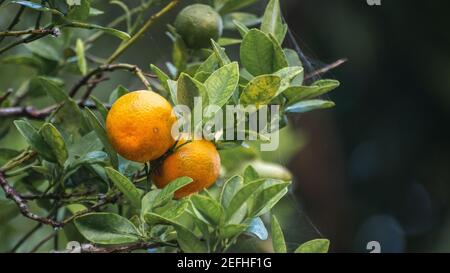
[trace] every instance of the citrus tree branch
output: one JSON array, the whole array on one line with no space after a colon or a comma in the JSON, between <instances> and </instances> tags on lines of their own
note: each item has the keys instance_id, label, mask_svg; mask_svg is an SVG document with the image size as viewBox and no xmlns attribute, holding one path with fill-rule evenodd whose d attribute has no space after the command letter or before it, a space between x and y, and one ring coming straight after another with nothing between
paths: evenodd
<instances>
[{"instance_id":1,"label":"citrus tree branch","mask_svg":"<svg viewBox=\"0 0 450 273\"><path fill-rule=\"evenodd\" d=\"M93 77L103 73L104 72L109 72L119 70L124 70L129 71L135 74L145 86L147 89L151 90L151 86L142 70L138 66L124 63L120 63L116 64L110 64L102 65L91 71L78 81L72 88L69 93L69 96L74 97L80 88L84 86L89 84L89 82Z\"/></svg>"},{"instance_id":2,"label":"citrus tree branch","mask_svg":"<svg viewBox=\"0 0 450 273\"><path fill-rule=\"evenodd\" d=\"M120 193L110 195L103 198L96 204L84 210L78 212L69 217L62 221L58 221L54 220L49 217L41 217L34 213L30 210L26 200L24 200L18 192L10 185L6 179L3 171L0 171L0 186L3 190L7 198L15 202L21 214L27 218L45 225L51 226L55 228L61 228L67 224L73 221L75 218L97 210L107 204L113 203L117 201L122 194Z\"/></svg>"},{"instance_id":3,"label":"citrus tree branch","mask_svg":"<svg viewBox=\"0 0 450 273\"><path fill-rule=\"evenodd\" d=\"M56 109L60 106L60 104L56 104L41 109L37 109L32 106L22 106L10 107L0 108L0 118L19 117L25 117L33 119L42 119L48 116ZM83 102L81 100L77 102L80 107L87 107L91 109L96 109L96 105L91 101L87 101ZM110 105L105 105L106 108L110 108Z\"/></svg>"},{"instance_id":4,"label":"citrus tree branch","mask_svg":"<svg viewBox=\"0 0 450 273\"><path fill-rule=\"evenodd\" d=\"M39 28L37 29L33 29L14 31L6 31L0 32L0 37L6 37L10 36L13 37L17 37L25 35L36 34L50 34L56 36L58 35L59 30L56 28Z\"/></svg>"},{"instance_id":5,"label":"citrus tree branch","mask_svg":"<svg viewBox=\"0 0 450 273\"><path fill-rule=\"evenodd\" d=\"M156 22L163 16L171 10L178 4L179 0L173 0L158 12L150 17L144 25L128 40L124 43L120 45L112 55L108 58L106 62L107 64L111 64L113 62L121 55L134 43Z\"/></svg>"},{"instance_id":6,"label":"citrus tree branch","mask_svg":"<svg viewBox=\"0 0 450 273\"><path fill-rule=\"evenodd\" d=\"M122 253L131 252L137 250L145 250L150 248L154 248L166 246L171 246L175 247L178 246L174 243L166 242L139 242L130 244L113 247L100 247L90 244L82 244L79 248L75 248L70 250L63 251L59 251L59 253Z\"/></svg>"}]
</instances>

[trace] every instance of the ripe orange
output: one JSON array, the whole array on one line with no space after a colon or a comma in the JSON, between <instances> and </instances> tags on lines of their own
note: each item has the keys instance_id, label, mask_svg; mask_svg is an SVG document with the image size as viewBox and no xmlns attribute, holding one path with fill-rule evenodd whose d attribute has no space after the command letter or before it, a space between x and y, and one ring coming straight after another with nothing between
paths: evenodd
<instances>
[{"instance_id":1,"label":"ripe orange","mask_svg":"<svg viewBox=\"0 0 450 273\"><path fill-rule=\"evenodd\" d=\"M177 198L181 198L209 187L217 180L220 172L220 157L214 144L206 140L194 140L186 144L184 140L179 142L174 152L165 159L158 168L153 175L153 182L158 188L162 188L177 178L187 176L192 178L193 182L176 191L174 195Z\"/></svg>"},{"instance_id":2,"label":"ripe orange","mask_svg":"<svg viewBox=\"0 0 450 273\"><path fill-rule=\"evenodd\" d=\"M111 109L108 114L106 121L106 131L111 144L120 155L129 160L140 162L144 162L151 161L160 157L170 148L174 145L175 142L171 134L172 126L176 120L172 107L166 99L154 92L144 90L140 91L131 92L121 97L113 104Z\"/></svg>"}]
</instances>

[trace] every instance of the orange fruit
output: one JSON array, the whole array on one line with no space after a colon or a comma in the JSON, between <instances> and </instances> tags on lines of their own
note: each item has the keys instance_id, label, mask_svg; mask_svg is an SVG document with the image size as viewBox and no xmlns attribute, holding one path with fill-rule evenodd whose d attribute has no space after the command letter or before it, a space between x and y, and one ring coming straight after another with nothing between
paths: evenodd
<instances>
[{"instance_id":1,"label":"orange fruit","mask_svg":"<svg viewBox=\"0 0 450 273\"><path fill-rule=\"evenodd\" d=\"M206 140L194 140L191 142L186 143L185 141L181 140L177 145L174 152L164 159L153 175L153 183L159 188L163 188L172 181L183 176L191 177L193 182L176 191L174 197L178 199L200 191L211 186L217 179L219 175L221 163L219 154L214 144Z\"/></svg>"},{"instance_id":2,"label":"orange fruit","mask_svg":"<svg viewBox=\"0 0 450 273\"><path fill-rule=\"evenodd\" d=\"M162 156L170 148L174 145L175 141L171 134L172 125L176 122L176 117L170 104L167 100L158 94L151 91L143 90L131 92L121 97L113 104L111 109L108 114L106 121L106 129L109 140L112 145L117 152L126 159L142 163L154 160Z\"/></svg>"}]
</instances>

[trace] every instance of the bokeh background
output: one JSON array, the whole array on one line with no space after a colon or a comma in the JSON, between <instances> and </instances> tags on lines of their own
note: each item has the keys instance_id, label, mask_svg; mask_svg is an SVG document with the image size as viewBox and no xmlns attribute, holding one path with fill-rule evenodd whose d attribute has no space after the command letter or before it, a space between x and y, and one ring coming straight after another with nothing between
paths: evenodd
<instances>
[{"instance_id":1,"label":"bokeh background","mask_svg":"<svg viewBox=\"0 0 450 273\"><path fill-rule=\"evenodd\" d=\"M381 0L381 6L369 6L365 0L281 0L285 19L312 68L319 68L340 58L347 58L348 62L324 76L341 80L341 87L326 97L338 103L334 109L314 112L291 118L291 127L283 131L283 143L277 153L263 154L264 158L289 167L295 178L291 192L275 210L284 229L289 248L294 248L303 241L321 236L331 239L332 252L369 252L366 245L370 241L379 241L383 252L450 252L450 130L450 62L449 1ZM162 67L171 54L170 41L165 34L165 25L173 20L176 10L152 30L121 58L129 63L135 63L147 69L151 62ZM0 226L0 251L9 249L17 235L30 229L30 222L17 217L10 226ZM18 77L30 78L30 72L13 66L0 64L0 90L20 88ZM108 94L119 83L132 89L141 85L126 73L117 72L110 75L110 81L100 84L95 95L100 98L107 98ZM92 50L93 54L105 57L117 46L117 39L104 36ZM117 6L109 5L107 1L93 1L108 14L94 19L102 24L123 13ZM19 148L25 145L13 129L0 143L0 147ZM4 29L17 6L0 10L0 29ZM259 14L263 13L265 1L260 1L248 9ZM247 250L264 247L250 240L243 243ZM237 47L229 47L228 52L236 57ZM69 87L76 77L65 79ZM289 39L285 44L291 47L295 41ZM34 24L25 20L18 26ZM23 52L25 48L18 48L14 53ZM123 1L133 6L135 1ZM45 99L36 103L47 104Z\"/></svg>"}]
</instances>

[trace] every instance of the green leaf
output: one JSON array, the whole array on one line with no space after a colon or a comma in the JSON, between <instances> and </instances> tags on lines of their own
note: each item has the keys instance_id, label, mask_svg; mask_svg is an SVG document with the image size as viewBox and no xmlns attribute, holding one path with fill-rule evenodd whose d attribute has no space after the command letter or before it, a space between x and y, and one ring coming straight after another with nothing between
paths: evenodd
<instances>
[{"instance_id":1,"label":"green leaf","mask_svg":"<svg viewBox=\"0 0 450 273\"><path fill-rule=\"evenodd\" d=\"M51 150L60 166L64 166L64 164L66 161L68 157L68 151L67 151L65 142L62 136L58 130L53 125L49 123L46 123L40 128L39 133L47 144L49 145L50 149Z\"/></svg>"},{"instance_id":2,"label":"green leaf","mask_svg":"<svg viewBox=\"0 0 450 273\"><path fill-rule=\"evenodd\" d=\"M182 71L186 68L189 55L187 47L182 38L178 36L176 36L173 44L172 55L173 64L174 64L178 71Z\"/></svg>"},{"instance_id":3,"label":"green leaf","mask_svg":"<svg viewBox=\"0 0 450 273\"><path fill-rule=\"evenodd\" d=\"M262 75L254 78L245 88L240 97L240 102L245 105L253 105L259 106L268 104L276 95L281 85L281 77L274 75Z\"/></svg>"},{"instance_id":4,"label":"green leaf","mask_svg":"<svg viewBox=\"0 0 450 273\"><path fill-rule=\"evenodd\" d=\"M254 198L252 205L250 209L250 214L253 218L261 215L269 211L287 192L287 188L290 184L290 182L283 182L279 181L273 185L265 188L258 192Z\"/></svg>"},{"instance_id":5,"label":"green leaf","mask_svg":"<svg viewBox=\"0 0 450 273\"><path fill-rule=\"evenodd\" d=\"M234 13L230 13L223 16L224 28L225 29L233 29L237 28L233 21L236 21L247 27L253 26L258 24L262 21L261 20L257 15L249 13L243 12L232 12Z\"/></svg>"},{"instance_id":6,"label":"green leaf","mask_svg":"<svg viewBox=\"0 0 450 273\"><path fill-rule=\"evenodd\" d=\"M222 14L230 13L231 12L237 10L239 10L252 4L260 0L228 0L226 1L219 1L220 3L220 5L216 5L217 10Z\"/></svg>"},{"instance_id":7,"label":"green leaf","mask_svg":"<svg viewBox=\"0 0 450 273\"><path fill-rule=\"evenodd\" d=\"M37 131L28 121L22 120L15 120L14 123L16 127L21 134L26 140L33 150L35 151L45 159L52 162L56 162L56 159L50 147L40 134L39 136Z\"/></svg>"},{"instance_id":8,"label":"green leaf","mask_svg":"<svg viewBox=\"0 0 450 273\"><path fill-rule=\"evenodd\" d=\"M100 114L102 119L101 121L103 125L104 124L106 120L108 114L108 110L105 106L100 100L93 96L90 96L90 97L94 102L97 110Z\"/></svg>"},{"instance_id":9,"label":"green leaf","mask_svg":"<svg viewBox=\"0 0 450 273\"><path fill-rule=\"evenodd\" d=\"M248 225L242 224L229 224L219 229L219 235L220 239L231 239L237 236L243 232L248 228Z\"/></svg>"},{"instance_id":10,"label":"green leaf","mask_svg":"<svg viewBox=\"0 0 450 273\"><path fill-rule=\"evenodd\" d=\"M212 39L211 40L213 50L218 58L219 60L220 66L222 66L230 64L231 62L230 58L229 58L225 52L225 49L220 46L217 42Z\"/></svg>"},{"instance_id":11,"label":"green leaf","mask_svg":"<svg viewBox=\"0 0 450 273\"><path fill-rule=\"evenodd\" d=\"M172 225L175 229L177 233L177 241L183 251L187 253L203 253L207 252L207 248L206 244L196 237L194 233L185 227L178 223L154 213L147 213L144 217L146 222L150 222L169 225Z\"/></svg>"},{"instance_id":12,"label":"green leaf","mask_svg":"<svg viewBox=\"0 0 450 273\"><path fill-rule=\"evenodd\" d=\"M120 85L115 89L114 89L109 98L109 103L112 104L119 98L122 96L127 94L128 92L129 94L129 90L121 85Z\"/></svg>"},{"instance_id":13,"label":"green leaf","mask_svg":"<svg viewBox=\"0 0 450 273\"><path fill-rule=\"evenodd\" d=\"M160 69L156 66L152 64L151 63L150 68L153 72L158 78L162 86L166 92L170 93L170 89L169 89L167 81L171 78L170 77Z\"/></svg>"},{"instance_id":14,"label":"green leaf","mask_svg":"<svg viewBox=\"0 0 450 273\"><path fill-rule=\"evenodd\" d=\"M162 207L154 208L154 213L165 219L172 221L176 220L178 218L185 212L189 205L188 201L184 199L180 201L173 200L169 200L169 202ZM151 212L148 207L141 210L141 215L144 219L148 225L153 226L161 223L160 218L156 219L153 217L144 217L147 213ZM150 203L145 204L146 206L152 204ZM144 204L144 197L143 199L143 206Z\"/></svg>"},{"instance_id":15,"label":"green leaf","mask_svg":"<svg viewBox=\"0 0 450 273\"><path fill-rule=\"evenodd\" d=\"M287 25L282 22L279 0L270 0L267 6L262 20L261 27L261 31L262 31L268 34L272 34L280 45L283 41L288 29Z\"/></svg>"},{"instance_id":16,"label":"green leaf","mask_svg":"<svg viewBox=\"0 0 450 273\"><path fill-rule=\"evenodd\" d=\"M299 246L295 251L295 253L328 253L329 249L330 241L327 239L315 239L310 241L309 241Z\"/></svg>"},{"instance_id":17,"label":"green leaf","mask_svg":"<svg viewBox=\"0 0 450 273\"><path fill-rule=\"evenodd\" d=\"M232 38L223 37L218 40L218 44L221 46L227 46L239 44L243 41L240 39L238 39Z\"/></svg>"},{"instance_id":18,"label":"green leaf","mask_svg":"<svg viewBox=\"0 0 450 273\"><path fill-rule=\"evenodd\" d=\"M201 97L204 105L208 102L207 90L205 86L200 82L196 80L187 74L183 72L180 76L177 82L177 103L188 106L191 110L195 108L195 103L194 99L197 97Z\"/></svg>"},{"instance_id":19,"label":"green leaf","mask_svg":"<svg viewBox=\"0 0 450 273\"><path fill-rule=\"evenodd\" d=\"M273 248L275 253L287 253L287 249L283 232L276 217L272 214L271 227L271 232L272 242Z\"/></svg>"},{"instance_id":20,"label":"green leaf","mask_svg":"<svg viewBox=\"0 0 450 273\"><path fill-rule=\"evenodd\" d=\"M207 249L206 244L201 241L197 238L193 232L186 228L180 225L177 225L174 227L177 233L177 241L181 249L186 253L206 253Z\"/></svg>"},{"instance_id":21,"label":"green leaf","mask_svg":"<svg viewBox=\"0 0 450 273\"><path fill-rule=\"evenodd\" d=\"M220 61L216 53L212 53L198 68L196 72L196 74L203 72L207 73L210 75L220 67Z\"/></svg>"},{"instance_id":22,"label":"green leaf","mask_svg":"<svg viewBox=\"0 0 450 273\"><path fill-rule=\"evenodd\" d=\"M139 233L135 226L127 219L119 215L111 213L91 213L76 218L74 221L75 225L82 235L88 240L94 243L101 244L122 244L133 243L139 241Z\"/></svg>"},{"instance_id":23,"label":"green leaf","mask_svg":"<svg viewBox=\"0 0 450 273\"><path fill-rule=\"evenodd\" d=\"M80 4L78 5L74 5L70 6L69 11L67 17L72 20L84 21L87 20L90 14L90 7L91 5L90 0L80 0Z\"/></svg>"},{"instance_id":24,"label":"green leaf","mask_svg":"<svg viewBox=\"0 0 450 273\"><path fill-rule=\"evenodd\" d=\"M312 99L318 97L331 91L340 86L339 81L333 80L320 80L309 86L291 86L282 93L289 99L289 105L303 100Z\"/></svg>"},{"instance_id":25,"label":"green leaf","mask_svg":"<svg viewBox=\"0 0 450 273\"><path fill-rule=\"evenodd\" d=\"M167 200L171 200L172 199L175 192L181 188L193 182L192 178L188 177L181 177L172 181L163 188L160 192L155 198L153 202L153 207L157 207L163 205Z\"/></svg>"},{"instance_id":26,"label":"green leaf","mask_svg":"<svg viewBox=\"0 0 450 273\"><path fill-rule=\"evenodd\" d=\"M216 201L206 196L196 194L191 196L190 199L194 206L202 215L208 222L214 225L219 225L222 223L224 214L222 206Z\"/></svg>"},{"instance_id":27,"label":"green leaf","mask_svg":"<svg viewBox=\"0 0 450 273\"><path fill-rule=\"evenodd\" d=\"M36 84L40 85L47 93L56 103L61 105L55 116L53 118L52 123L59 129L66 134L79 135L79 133L87 133L89 130L86 122L83 117L82 113L77 103L69 97L65 91L52 80L48 78L40 76L35 79Z\"/></svg>"},{"instance_id":28,"label":"green leaf","mask_svg":"<svg viewBox=\"0 0 450 273\"><path fill-rule=\"evenodd\" d=\"M68 145L69 156L71 161L72 161L78 158L82 158L86 156L91 152L100 150L104 147L94 131L91 131L91 132L85 135L81 138Z\"/></svg>"},{"instance_id":29,"label":"green leaf","mask_svg":"<svg viewBox=\"0 0 450 273\"><path fill-rule=\"evenodd\" d=\"M286 113L303 113L318 109L325 109L330 108L335 106L335 103L331 101L319 100L306 100L308 101L303 101L299 102L287 107L285 110Z\"/></svg>"},{"instance_id":30,"label":"green leaf","mask_svg":"<svg viewBox=\"0 0 450 273\"><path fill-rule=\"evenodd\" d=\"M220 201L223 207L226 208L228 207L233 197L237 192L243 185L243 178L240 176L233 176L224 183L220 196Z\"/></svg>"},{"instance_id":31,"label":"green leaf","mask_svg":"<svg viewBox=\"0 0 450 273\"><path fill-rule=\"evenodd\" d=\"M141 194L140 192L132 182L126 177L119 172L114 169L110 167L106 167L105 169L107 175L118 189L121 191L134 207L139 208L141 207Z\"/></svg>"},{"instance_id":32,"label":"green leaf","mask_svg":"<svg viewBox=\"0 0 450 273\"><path fill-rule=\"evenodd\" d=\"M300 75L303 77L303 67L297 66L293 66L295 67L287 67L280 70L274 73L274 75L276 75L280 77L281 78L281 82L280 87L277 92L277 95L284 92L285 90L289 88L290 85L292 80Z\"/></svg>"},{"instance_id":33,"label":"green leaf","mask_svg":"<svg viewBox=\"0 0 450 273\"><path fill-rule=\"evenodd\" d=\"M257 237L258 239L263 240L267 240L268 238L268 232L263 222L260 217L257 217L252 219L249 226L246 231L248 233Z\"/></svg>"},{"instance_id":34,"label":"green leaf","mask_svg":"<svg viewBox=\"0 0 450 273\"><path fill-rule=\"evenodd\" d=\"M57 10L46 7L37 3L36 3L29 1L11 1L11 3L18 4L34 10L45 12L50 12L54 14L63 15L62 13Z\"/></svg>"},{"instance_id":35,"label":"green leaf","mask_svg":"<svg viewBox=\"0 0 450 273\"><path fill-rule=\"evenodd\" d=\"M233 23L240 34L243 39L249 31L249 28L242 23L238 21L234 20ZM242 44L242 41L241 42Z\"/></svg>"},{"instance_id":36,"label":"green leaf","mask_svg":"<svg viewBox=\"0 0 450 273\"><path fill-rule=\"evenodd\" d=\"M87 61L86 63L84 44L83 42L79 37L76 42L76 49L77 61L78 67L82 75L86 75L87 71Z\"/></svg>"},{"instance_id":37,"label":"green leaf","mask_svg":"<svg viewBox=\"0 0 450 273\"><path fill-rule=\"evenodd\" d=\"M288 62L289 66L299 66L303 67L303 65L300 59L298 54L295 50L286 48L285 50L284 48L284 52Z\"/></svg>"},{"instance_id":38,"label":"green leaf","mask_svg":"<svg viewBox=\"0 0 450 273\"><path fill-rule=\"evenodd\" d=\"M98 137L101 141L104 147L110 158L111 162L114 168L118 167L118 157L116 152L110 143L106 133L105 129L100 122L97 117L90 109L86 108L85 109L85 117L93 130L94 130Z\"/></svg>"},{"instance_id":39,"label":"green leaf","mask_svg":"<svg viewBox=\"0 0 450 273\"><path fill-rule=\"evenodd\" d=\"M238 191L236 193L231 200L227 209L226 208L226 212L227 216L226 219L230 219L246 202L255 192L259 187L265 183L264 179L249 183L244 186Z\"/></svg>"},{"instance_id":40,"label":"green leaf","mask_svg":"<svg viewBox=\"0 0 450 273\"><path fill-rule=\"evenodd\" d=\"M69 27L79 28L90 29L95 29L100 30L106 33L117 37L122 40L127 40L131 38L131 37L128 33L112 28L100 26L100 25L85 23L77 21L73 21L68 24Z\"/></svg>"},{"instance_id":41,"label":"green leaf","mask_svg":"<svg viewBox=\"0 0 450 273\"><path fill-rule=\"evenodd\" d=\"M288 66L287 60L281 47L274 39L257 29L251 29L245 36L241 44L240 55L241 61L243 65L252 75L256 76L266 74L271 74L283 68Z\"/></svg>"},{"instance_id":42,"label":"green leaf","mask_svg":"<svg viewBox=\"0 0 450 273\"><path fill-rule=\"evenodd\" d=\"M244 178L244 183L246 184L253 181L258 180L260 177L256 170L254 169L252 165L249 165L245 168L243 176Z\"/></svg>"},{"instance_id":43,"label":"green leaf","mask_svg":"<svg viewBox=\"0 0 450 273\"><path fill-rule=\"evenodd\" d=\"M210 75L210 77L205 81L205 85L208 95L209 100L209 104L215 105L221 107L226 104L233 94L238 84L239 80L239 66L237 62L234 62L223 66Z\"/></svg>"}]
</instances>

